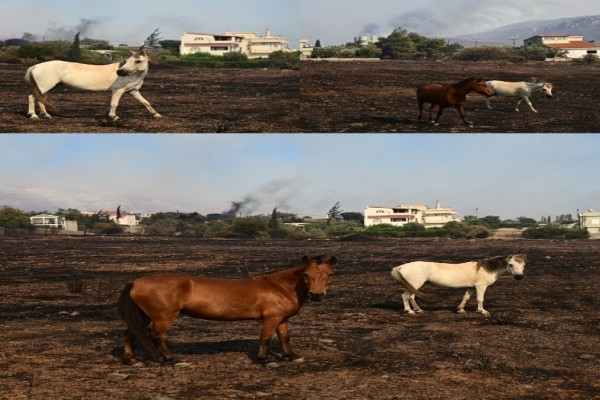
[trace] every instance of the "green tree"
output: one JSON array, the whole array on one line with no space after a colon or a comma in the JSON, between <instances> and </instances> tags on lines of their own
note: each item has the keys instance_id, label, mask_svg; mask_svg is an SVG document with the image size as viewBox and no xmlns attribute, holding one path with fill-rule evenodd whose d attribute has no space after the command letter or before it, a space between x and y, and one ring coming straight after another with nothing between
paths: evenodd
<instances>
[{"instance_id":1,"label":"green tree","mask_svg":"<svg viewBox=\"0 0 600 400\"><path fill-rule=\"evenodd\" d=\"M272 230L276 230L279 228L279 224L278 217L277 208L275 207L272 212L271 216L268 223L268 228Z\"/></svg>"},{"instance_id":2,"label":"green tree","mask_svg":"<svg viewBox=\"0 0 600 400\"><path fill-rule=\"evenodd\" d=\"M163 49L168 50L173 54L175 55L179 55L180 53L180 46L181 42L178 40L160 40L158 43Z\"/></svg>"},{"instance_id":3,"label":"green tree","mask_svg":"<svg viewBox=\"0 0 600 400\"><path fill-rule=\"evenodd\" d=\"M406 29L398 27L386 38L380 38L376 44L382 51L382 58L397 59L409 55L414 55L416 52L416 45L408 35Z\"/></svg>"},{"instance_id":4,"label":"green tree","mask_svg":"<svg viewBox=\"0 0 600 400\"><path fill-rule=\"evenodd\" d=\"M67 54L68 58L72 61L80 61L82 57L82 54L80 46L80 32L79 32L75 35L73 43Z\"/></svg>"},{"instance_id":5,"label":"green tree","mask_svg":"<svg viewBox=\"0 0 600 400\"><path fill-rule=\"evenodd\" d=\"M150 48L155 48L159 47L159 41L162 39L161 36L160 28L156 28L145 40L144 42L144 46Z\"/></svg>"},{"instance_id":6,"label":"green tree","mask_svg":"<svg viewBox=\"0 0 600 400\"><path fill-rule=\"evenodd\" d=\"M29 217L22 211L16 208L5 206L0 209L0 227L4 228L5 235L9 229L26 228L31 227L31 223Z\"/></svg>"},{"instance_id":7,"label":"green tree","mask_svg":"<svg viewBox=\"0 0 600 400\"><path fill-rule=\"evenodd\" d=\"M320 48L322 47L320 39L317 39L315 43L314 48Z\"/></svg>"},{"instance_id":8,"label":"green tree","mask_svg":"<svg viewBox=\"0 0 600 400\"><path fill-rule=\"evenodd\" d=\"M348 221L363 222L364 218L363 214L359 212L342 212L340 214L344 220L344 221Z\"/></svg>"},{"instance_id":9,"label":"green tree","mask_svg":"<svg viewBox=\"0 0 600 400\"><path fill-rule=\"evenodd\" d=\"M343 220L343 218L341 215L342 210L339 202L336 202L332 208L327 212L327 222L328 226L330 224L332 220L337 221Z\"/></svg>"}]
</instances>

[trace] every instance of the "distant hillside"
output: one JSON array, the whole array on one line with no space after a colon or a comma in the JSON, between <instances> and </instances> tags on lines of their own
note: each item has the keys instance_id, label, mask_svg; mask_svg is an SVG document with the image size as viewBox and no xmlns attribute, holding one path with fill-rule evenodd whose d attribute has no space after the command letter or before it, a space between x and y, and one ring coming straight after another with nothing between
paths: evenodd
<instances>
[{"instance_id":1,"label":"distant hillside","mask_svg":"<svg viewBox=\"0 0 600 400\"><path fill-rule=\"evenodd\" d=\"M546 34L556 34L583 35L585 40L600 42L600 15L587 16L549 20L534 20L508 25L495 29L467 35L459 35L448 39L459 43L466 47L474 47L476 39L478 45L488 44L501 45L512 45L514 41L510 38L515 38L514 42L518 46L522 46L524 39L537 35Z\"/></svg>"}]
</instances>

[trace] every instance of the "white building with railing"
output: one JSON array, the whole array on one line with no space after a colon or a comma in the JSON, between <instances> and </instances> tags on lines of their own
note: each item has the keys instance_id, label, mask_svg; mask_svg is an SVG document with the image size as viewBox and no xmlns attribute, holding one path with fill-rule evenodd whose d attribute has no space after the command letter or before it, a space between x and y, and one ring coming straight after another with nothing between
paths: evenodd
<instances>
[{"instance_id":1,"label":"white building with railing","mask_svg":"<svg viewBox=\"0 0 600 400\"><path fill-rule=\"evenodd\" d=\"M400 205L395 207L377 206L367 206L364 212L364 225L367 227L379 224L388 224L396 226L402 226L409 223L417 223L423 225L427 228L440 227L451 221L458 221L457 212L451 208L441 207L439 200L434 208L428 208L428 206L423 204L413 205Z\"/></svg>"},{"instance_id":2,"label":"white building with railing","mask_svg":"<svg viewBox=\"0 0 600 400\"><path fill-rule=\"evenodd\" d=\"M258 36L254 33L242 32L227 32L218 34L186 32L181 36L180 55L188 55L201 52L217 56L221 56L226 53L233 52L239 52L246 55L249 59L258 58L266 58L272 53L278 51L290 51L288 40L281 36L274 36L268 28L263 36Z\"/></svg>"}]
</instances>

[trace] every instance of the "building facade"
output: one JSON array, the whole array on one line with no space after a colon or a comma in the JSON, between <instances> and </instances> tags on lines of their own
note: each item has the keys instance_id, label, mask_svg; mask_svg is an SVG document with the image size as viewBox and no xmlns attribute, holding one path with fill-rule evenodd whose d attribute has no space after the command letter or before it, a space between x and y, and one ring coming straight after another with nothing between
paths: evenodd
<instances>
[{"instance_id":1,"label":"building facade","mask_svg":"<svg viewBox=\"0 0 600 400\"><path fill-rule=\"evenodd\" d=\"M587 229L590 234L600 234L600 213L592 210L588 210L587 212L578 213L579 225L581 229Z\"/></svg>"},{"instance_id":2,"label":"building facade","mask_svg":"<svg viewBox=\"0 0 600 400\"><path fill-rule=\"evenodd\" d=\"M273 36L270 30L267 29L264 36L258 36L254 33L242 32L226 32L221 34L217 34L186 32L181 36L180 55L188 55L198 53L207 53L211 55L220 56L230 52L238 52L244 54L250 59L257 58L266 58L272 53L278 51L290 51L287 39L281 36Z\"/></svg>"},{"instance_id":3,"label":"building facade","mask_svg":"<svg viewBox=\"0 0 600 400\"><path fill-rule=\"evenodd\" d=\"M375 206L367 206L364 212L364 225L367 227L379 224L388 224L396 226L402 226L409 223L417 223L425 226L425 228L441 227L449 222L458 220L456 211L451 208L441 207L440 203L436 202L436 207L431 209L426 205L422 204L416 205L400 205L395 207Z\"/></svg>"},{"instance_id":4,"label":"building facade","mask_svg":"<svg viewBox=\"0 0 600 400\"><path fill-rule=\"evenodd\" d=\"M524 47L537 46L542 47L546 47L565 51L565 57L571 59L580 58L589 54L597 56L599 55L600 46L590 42L584 41L583 36L573 35L537 35L524 40Z\"/></svg>"}]
</instances>

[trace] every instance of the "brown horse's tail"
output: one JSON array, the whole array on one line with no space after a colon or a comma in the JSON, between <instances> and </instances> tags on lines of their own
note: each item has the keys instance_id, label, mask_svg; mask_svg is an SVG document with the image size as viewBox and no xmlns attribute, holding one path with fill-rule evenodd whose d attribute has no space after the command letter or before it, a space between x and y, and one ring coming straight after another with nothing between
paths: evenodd
<instances>
[{"instance_id":1,"label":"brown horse's tail","mask_svg":"<svg viewBox=\"0 0 600 400\"><path fill-rule=\"evenodd\" d=\"M33 75L33 67L29 67L27 71L25 76L25 80L29 87L33 95L39 102L43 104L51 111L56 111L56 106L46 98L39 88L39 87Z\"/></svg>"},{"instance_id":2,"label":"brown horse's tail","mask_svg":"<svg viewBox=\"0 0 600 400\"><path fill-rule=\"evenodd\" d=\"M418 297L422 298L426 300L439 300L439 298L435 296L422 293L413 286L405 279L401 273L401 267L397 267L392 269L391 274L393 278L397 281L407 290L412 294Z\"/></svg>"},{"instance_id":3,"label":"brown horse's tail","mask_svg":"<svg viewBox=\"0 0 600 400\"><path fill-rule=\"evenodd\" d=\"M157 349L153 341L151 340L148 328L151 319L145 314L133 300L130 295L130 292L133 286L133 282L129 282L125 286L119 297L117 304L117 313L126 324L130 333L138 339L146 350L156 351Z\"/></svg>"}]
</instances>

